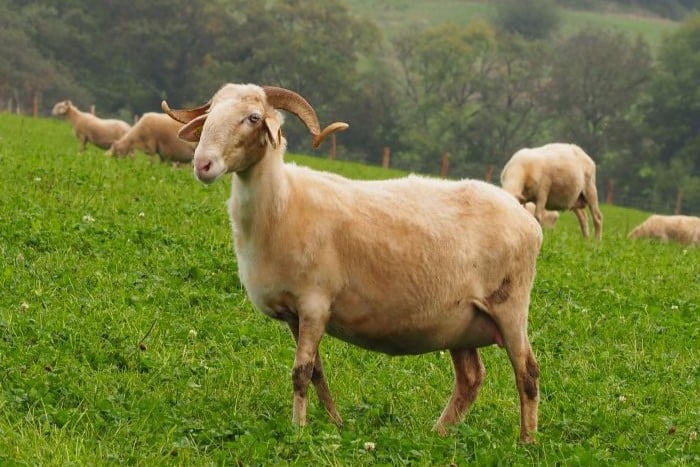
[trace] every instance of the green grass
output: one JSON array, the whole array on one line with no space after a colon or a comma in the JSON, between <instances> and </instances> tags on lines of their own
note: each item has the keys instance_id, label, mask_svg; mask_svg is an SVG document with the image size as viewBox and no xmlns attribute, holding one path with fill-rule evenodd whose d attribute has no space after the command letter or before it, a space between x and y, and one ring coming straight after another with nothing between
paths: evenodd
<instances>
[{"instance_id":1,"label":"green grass","mask_svg":"<svg viewBox=\"0 0 700 467\"><path fill-rule=\"evenodd\" d=\"M420 30L432 25L447 22L466 25L477 19L490 21L493 17L495 10L494 6L486 2L455 0L432 0L428 2L413 0L346 0L351 10L357 14L371 18L381 27L387 38L392 38L408 30ZM561 34L570 35L584 28L590 27L619 30L628 33L634 37L641 34L654 48L659 44L664 35L674 30L678 23L660 18L622 13L562 10Z\"/></svg>"},{"instance_id":2,"label":"green grass","mask_svg":"<svg viewBox=\"0 0 700 467\"><path fill-rule=\"evenodd\" d=\"M449 437L439 437L430 430L453 386L449 355L438 353L397 359L361 350L327 337L322 344L329 382L347 426L335 429L313 396L309 412L310 426L299 431L291 428L291 371L294 349L288 330L252 309L238 280L225 207L230 182L204 186L194 180L190 170L153 162L141 154L131 159L110 159L94 148L81 155L66 122L0 115L0 452L0 465L133 464L353 465L374 464L561 464L698 465L700 446L691 434L700 431L700 364L700 248L625 239L626 232L647 214L607 205L603 244L581 241L573 214L564 213L556 230L547 231L532 297L530 335L542 371L539 442L532 446L518 445L518 404L511 369L503 350L491 346L481 352L487 369L485 384L471 412ZM347 175L379 178L388 175L380 169L337 163L331 167ZM297 162L324 165L328 162L299 156ZM377 449L370 453L362 446L371 440Z\"/></svg>"}]
</instances>

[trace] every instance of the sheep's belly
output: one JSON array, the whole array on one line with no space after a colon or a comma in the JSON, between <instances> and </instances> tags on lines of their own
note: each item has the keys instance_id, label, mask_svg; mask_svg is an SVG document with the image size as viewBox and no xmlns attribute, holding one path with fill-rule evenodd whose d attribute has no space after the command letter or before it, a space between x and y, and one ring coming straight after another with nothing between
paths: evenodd
<instances>
[{"instance_id":1,"label":"sheep's belly","mask_svg":"<svg viewBox=\"0 0 700 467\"><path fill-rule=\"evenodd\" d=\"M421 354L439 350L461 348L474 348L492 345L501 339L496 325L488 315L473 306L463 307L431 317L421 313L369 313L346 320L333 313L327 327L327 333L342 340L367 349L395 355Z\"/></svg>"}]
</instances>

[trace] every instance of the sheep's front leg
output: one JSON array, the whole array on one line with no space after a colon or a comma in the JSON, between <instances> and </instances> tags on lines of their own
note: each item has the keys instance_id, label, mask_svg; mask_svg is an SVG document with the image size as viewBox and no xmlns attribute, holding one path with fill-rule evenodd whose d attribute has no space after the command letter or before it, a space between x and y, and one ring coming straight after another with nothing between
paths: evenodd
<instances>
[{"instance_id":1,"label":"sheep's front leg","mask_svg":"<svg viewBox=\"0 0 700 467\"><path fill-rule=\"evenodd\" d=\"M343 423L342 419L330 394L329 388L326 381L320 354L317 350L313 371L311 378L317 393L318 398L324 406L328 414L336 425L341 426ZM297 345L299 341L299 323L295 321L288 323Z\"/></svg>"},{"instance_id":2,"label":"sheep's front leg","mask_svg":"<svg viewBox=\"0 0 700 467\"><path fill-rule=\"evenodd\" d=\"M586 214L583 208L574 208L572 209L576 216L578 220L583 237L586 238L589 236L589 232L587 218Z\"/></svg>"},{"instance_id":3,"label":"sheep's front leg","mask_svg":"<svg viewBox=\"0 0 700 467\"><path fill-rule=\"evenodd\" d=\"M434 427L437 432L442 435L446 434L445 427L459 422L467 411L476 398L483 380L485 372L483 364L479 356L477 349L452 349L450 352L453 364L455 377L455 382L452 396Z\"/></svg>"},{"instance_id":4,"label":"sheep's front leg","mask_svg":"<svg viewBox=\"0 0 700 467\"><path fill-rule=\"evenodd\" d=\"M329 305L327 301L316 297L300 301L299 311L299 325L296 354L292 373L293 395L293 405L292 424L303 426L307 424L306 416L308 400L307 394L308 386L312 379L320 341L324 333L329 314Z\"/></svg>"},{"instance_id":5,"label":"sheep's front leg","mask_svg":"<svg viewBox=\"0 0 700 467\"><path fill-rule=\"evenodd\" d=\"M546 204L549 196L550 184L548 180L542 180L539 187L537 191L535 203L535 216L538 221L541 225L544 218Z\"/></svg>"}]
</instances>

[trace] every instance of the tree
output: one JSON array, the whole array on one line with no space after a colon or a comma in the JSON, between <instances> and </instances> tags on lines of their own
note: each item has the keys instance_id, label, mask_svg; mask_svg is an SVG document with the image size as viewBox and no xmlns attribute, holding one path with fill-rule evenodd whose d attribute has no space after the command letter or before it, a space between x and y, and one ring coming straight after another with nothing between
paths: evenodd
<instances>
[{"instance_id":1,"label":"tree","mask_svg":"<svg viewBox=\"0 0 700 467\"><path fill-rule=\"evenodd\" d=\"M630 110L638 101L644 85L648 82L651 71L651 57L648 45L640 38L633 42L625 34L601 30L583 30L564 40L555 47L551 65L550 79L545 88L545 104L558 123L552 130L552 136L561 140L575 142L584 148L594 158L607 151L619 149L613 146L613 142L620 143L609 130L627 118Z\"/></svg>"},{"instance_id":2,"label":"tree","mask_svg":"<svg viewBox=\"0 0 700 467\"><path fill-rule=\"evenodd\" d=\"M370 60L376 46L380 41L379 31L371 22L352 16L347 6L340 0L278 0L264 12L270 23L268 27L258 31L252 54L245 62L252 81L273 84L295 90L305 97L316 109L322 121L346 120L350 114L357 115L359 109L366 108L371 104L364 97L371 99L372 94L360 88L361 82L359 70L359 60ZM285 129L292 148L300 143L304 149L308 149L308 133L302 125L290 119ZM360 126L354 127L338 139L358 149L364 145L376 127L366 128L370 133L360 131Z\"/></svg>"},{"instance_id":3,"label":"tree","mask_svg":"<svg viewBox=\"0 0 700 467\"><path fill-rule=\"evenodd\" d=\"M558 28L561 21L559 11L553 0L498 0L496 3L496 13L494 21L495 25L507 32L519 34L528 39L544 39L550 36Z\"/></svg>"},{"instance_id":4,"label":"tree","mask_svg":"<svg viewBox=\"0 0 700 467\"><path fill-rule=\"evenodd\" d=\"M405 168L427 172L435 172L439 167L439 159L443 153L448 152L452 166L466 163L468 156L468 134L470 122L478 110L478 76L488 73L490 62L486 57L495 43L494 31L487 23L475 22L466 27L449 24L435 26L417 34L413 33L398 39L395 43L400 70L401 82L399 86L403 96L400 112L400 124L403 130L402 147L397 157Z\"/></svg>"},{"instance_id":5,"label":"tree","mask_svg":"<svg viewBox=\"0 0 700 467\"><path fill-rule=\"evenodd\" d=\"M521 35L503 34L498 37L496 46L488 57L490 64L487 68L488 72L480 76L477 85L480 96L479 100L480 106L471 126L468 138L472 147L472 158L479 158L482 162L502 166L515 151L523 147L538 145L537 140L548 123L542 112L543 91L542 86L548 70L548 49L543 42L525 40Z\"/></svg>"},{"instance_id":6,"label":"tree","mask_svg":"<svg viewBox=\"0 0 700 467\"><path fill-rule=\"evenodd\" d=\"M664 40L659 51L658 62L649 91L649 100L644 107L648 133L654 141L659 164L656 168L660 178L670 178L671 184L660 181L656 183L665 193L665 197L674 197L676 190L679 186L684 189L686 200L700 207L700 194L697 190L700 173L700 96L698 85L700 81L700 13L687 18L678 29Z\"/></svg>"},{"instance_id":7,"label":"tree","mask_svg":"<svg viewBox=\"0 0 700 467\"><path fill-rule=\"evenodd\" d=\"M227 8L219 10L206 21L207 43L201 64L192 70L188 95L197 95L203 88L208 90L208 96L223 83L229 81L261 83L285 87L300 93L313 105L322 121L352 120L351 130L339 136L339 142L355 153L366 153L374 145L378 146L378 135L387 133L380 129L391 122L388 118L379 118L369 112L386 115L389 108L377 105L389 100L393 93L382 85L383 92L377 82L368 82L367 75L386 81L376 73L382 68L372 68L362 72L359 66L360 60L380 66L373 58L377 46L380 42L379 32L370 22L353 17L345 5L337 0L279 0L269 5L264 2L238 1L229 3ZM296 147L308 150L308 131L295 119L288 119L284 129L292 150ZM365 159L363 154L354 158Z\"/></svg>"},{"instance_id":8,"label":"tree","mask_svg":"<svg viewBox=\"0 0 700 467\"><path fill-rule=\"evenodd\" d=\"M202 0L137 0L130 2L117 2L106 0L35 0L31 1L5 0L12 5L16 15L22 19L22 29L45 61L53 64L69 81L90 92L96 99L82 104L96 103L102 114L119 113L130 119L132 114L158 109L160 101L170 90L181 90L202 54L197 42L205 36L203 23L210 15L209 3ZM224 8L218 4L211 4L217 8Z\"/></svg>"},{"instance_id":9,"label":"tree","mask_svg":"<svg viewBox=\"0 0 700 467\"><path fill-rule=\"evenodd\" d=\"M68 93L78 98L85 98L89 95L84 89L74 83L69 72L59 64L45 55L27 32L28 26L51 9L37 8L24 11L6 1L0 1L0 9L14 12L0 17L0 42L3 46L0 56L0 98L14 102L15 106L26 112L30 111L34 101L43 98L47 105L52 105L57 98Z\"/></svg>"}]
</instances>

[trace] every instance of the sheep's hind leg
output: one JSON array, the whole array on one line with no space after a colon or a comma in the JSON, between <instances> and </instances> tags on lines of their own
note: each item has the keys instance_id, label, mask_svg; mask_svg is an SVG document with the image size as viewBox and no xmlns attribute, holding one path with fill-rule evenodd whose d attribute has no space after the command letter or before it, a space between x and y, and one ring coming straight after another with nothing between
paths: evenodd
<instances>
[{"instance_id":1,"label":"sheep's hind leg","mask_svg":"<svg viewBox=\"0 0 700 467\"><path fill-rule=\"evenodd\" d=\"M589 231L586 213L583 208L578 208L576 207L572 209L578 220L583 237L586 238L589 236Z\"/></svg>"},{"instance_id":2,"label":"sheep's hind leg","mask_svg":"<svg viewBox=\"0 0 700 467\"><path fill-rule=\"evenodd\" d=\"M311 376L311 380L314 385L318 397L321 402L334 423L339 426L342 426L343 421L330 394L330 390L326 381L322 363L320 356L317 350L315 359L313 371ZM289 326L295 341L298 346L299 338L299 326L297 321L287 323Z\"/></svg>"},{"instance_id":3,"label":"sheep's hind leg","mask_svg":"<svg viewBox=\"0 0 700 467\"><path fill-rule=\"evenodd\" d=\"M538 380L539 376L539 367L531 348L527 333L527 324L521 320L527 321L527 310L529 299L522 306L510 300L498 306L510 308L509 312L502 316L509 316L509 319L498 320L499 312L492 310L502 335L505 347L514 370L516 383L520 400L521 419L520 440L525 443L532 443L534 440L533 436L537 429L539 394ZM524 312L513 308L519 308L524 307ZM522 320L512 318L519 315Z\"/></svg>"},{"instance_id":4,"label":"sheep's hind leg","mask_svg":"<svg viewBox=\"0 0 700 467\"><path fill-rule=\"evenodd\" d=\"M450 352L454 368L455 380L454 388L451 397L437 422L433 428L442 435L446 434L446 426L452 425L460 421L476 398L483 380L485 372L483 364L478 353L477 349L452 349Z\"/></svg>"},{"instance_id":5,"label":"sheep's hind leg","mask_svg":"<svg viewBox=\"0 0 700 467\"><path fill-rule=\"evenodd\" d=\"M584 194L588 202L588 204L591 214L594 227L596 241L600 241L602 238L602 233L603 215L599 208L597 191L595 185L595 181L593 180L587 184L584 190Z\"/></svg>"}]
</instances>

